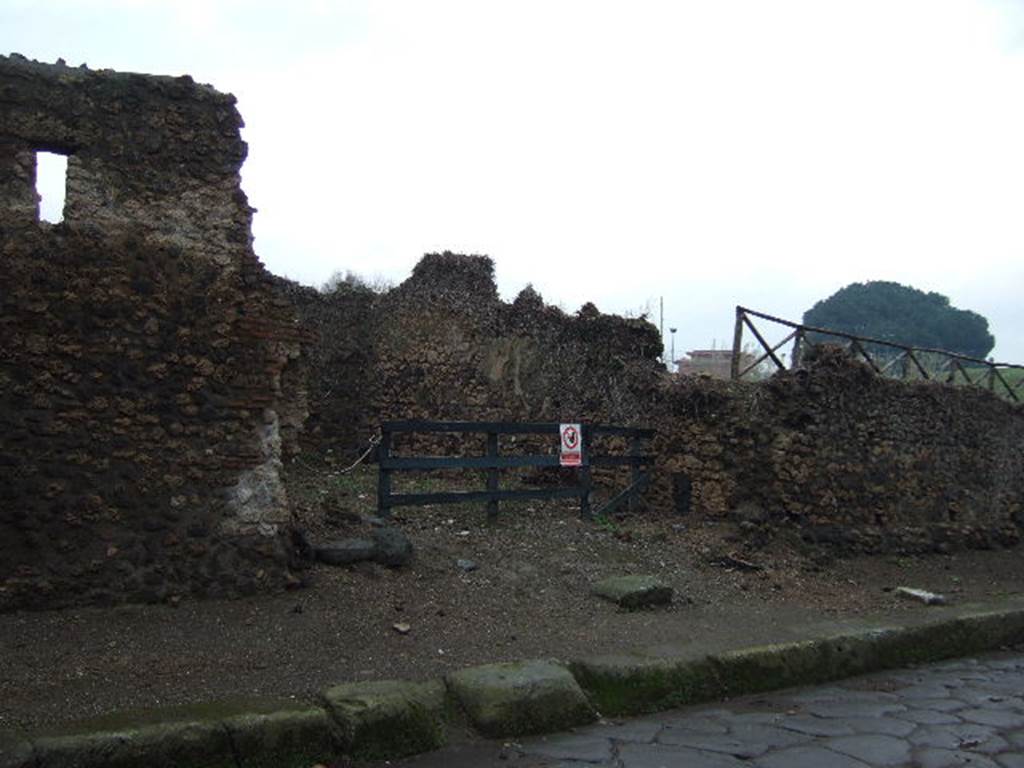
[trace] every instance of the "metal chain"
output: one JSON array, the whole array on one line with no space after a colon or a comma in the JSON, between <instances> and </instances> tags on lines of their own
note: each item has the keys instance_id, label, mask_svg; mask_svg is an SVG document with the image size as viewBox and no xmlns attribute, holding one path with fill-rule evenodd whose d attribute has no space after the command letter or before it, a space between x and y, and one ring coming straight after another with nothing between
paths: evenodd
<instances>
[{"instance_id":1,"label":"metal chain","mask_svg":"<svg viewBox=\"0 0 1024 768\"><path fill-rule=\"evenodd\" d=\"M335 474L346 474L354 470L364 461L380 442L382 438L379 428L376 433L370 437L368 447L360 457L348 467L340 470L335 470Z\"/></svg>"}]
</instances>

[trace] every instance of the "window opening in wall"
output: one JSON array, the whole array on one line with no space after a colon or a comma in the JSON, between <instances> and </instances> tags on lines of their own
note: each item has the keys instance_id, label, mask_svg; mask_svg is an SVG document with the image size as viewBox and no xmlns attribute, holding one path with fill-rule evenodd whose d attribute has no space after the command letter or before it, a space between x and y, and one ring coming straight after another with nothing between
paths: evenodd
<instances>
[{"instance_id":1,"label":"window opening in wall","mask_svg":"<svg viewBox=\"0 0 1024 768\"><path fill-rule=\"evenodd\" d=\"M67 170L68 159L66 155L45 151L37 151L36 156L36 191L40 197L39 220L57 224L63 220L66 192Z\"/></svg>"}]
</instances>

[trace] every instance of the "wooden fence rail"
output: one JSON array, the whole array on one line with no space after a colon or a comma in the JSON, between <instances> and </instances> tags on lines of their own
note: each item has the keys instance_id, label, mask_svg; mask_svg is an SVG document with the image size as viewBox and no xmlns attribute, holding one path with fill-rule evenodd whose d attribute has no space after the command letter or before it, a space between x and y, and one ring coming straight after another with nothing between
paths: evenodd
<instances>
[{"instance_id":1,"label":"wooden fence rail","mask_svg":"<svg viewBox=\"0 0 1024 768\"><path fill-rule=\"evenodd\" d=\"M839 331L800 324L737 305L731 364L731 379L738 380L758 369L768 360L779 370L786 370L780 350L792 341L790 368L798 368L805 353L818 344L810 336L842 339L842 345L864 360L878 375L913 378L915 370L922 379L956 383L958 373L965 383L976 386L984 386L995 393L1005 395L1015 402L1020 402L1019 392L1024 384L1024 365L998 363L938 349L915 347ZM753 322L752 317L793 329L782 340L772 346ZM743 338L745 330L749 330L763 351L754 361L744 365ZM894 350L894 355L883 360L871 353L870 347L882 347ZM1020 379L1014 382L1008 381L1004 374L1010 371L1021 371ZM926 356L941 360L939 367L929 370ZM969 373L968 367L986 369L977 379Z\"/></svg>"},{"instance_id":2,"label":"wooden fence rail","mask_svg":"<svg viewBox=\"0 0 1024 768\"><path fill-rule=\"evenodd\" d=\"M446 422L411 420L385 422L382 426L378 454L378 511L381 516L388 516L393 507L483 501L487 503L488 517L497 516L499 502L505 500L579 498L581 514L586 520L594 517L589 504L592 491L591 466L607 467L626 466L631 468L631 484L597 511L598 515L610 512L624 500L632 500L649 483L647 468L654 464L654 457L641 452L642 442L654 437L654 430L628 427L582 424L582 463L576 468L578 482L574 485L551 488L504 490L499 488L500 470L523 467L560 467L560 455L500 455L499 435L551 435L557 447L560 425L556 423L478 422ZM392 456L393 436L397 433L473 433L486 435L486 454L482 456ZM487 471L486 489L477 491L450 491L427 493L392 493L392 473L399 471L428 471L440 469L470 469ZM599 455L590 451L593 439L599 436L616 436L629 439L629 449L626 455Z\"/></svg>"}]
</instances>

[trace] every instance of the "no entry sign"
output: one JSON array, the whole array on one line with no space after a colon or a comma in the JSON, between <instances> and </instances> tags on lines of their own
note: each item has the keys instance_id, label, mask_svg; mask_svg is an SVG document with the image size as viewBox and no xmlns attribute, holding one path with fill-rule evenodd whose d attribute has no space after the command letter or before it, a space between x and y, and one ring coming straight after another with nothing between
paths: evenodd
<instances>
[{"instance_id":1,"label":"no entry sign","mask_svg":"<svg viewBox=\"0 0 1024 768\"><path fill-rule=\"evenodd\" d=\"M559 430L560 438L560 466L582 466L582 434L581 425L577 423L562 423Z\"/></svg>"}]
</instances>

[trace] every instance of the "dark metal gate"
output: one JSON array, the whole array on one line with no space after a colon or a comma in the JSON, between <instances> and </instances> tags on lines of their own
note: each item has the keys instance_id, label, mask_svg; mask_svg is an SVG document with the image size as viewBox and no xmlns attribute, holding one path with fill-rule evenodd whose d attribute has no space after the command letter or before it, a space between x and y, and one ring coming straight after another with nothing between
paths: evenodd
<instances>
[{"instance_id":1,"label":"dark metal gate","mask_svg":"<svg viewBox=\"0 0 1024 768\"><path fill-rule=\"evenodd\" d=\"M393 507L482 501L487 503L488 516L493 519L498 513L499 503L504 500L579 498L581 516L586 519L611 512L625 501L632 502L649 484L649 470L654 462L653 456L640 452L643 442L654 437L654 430L629 427L582 424L582 462L575 468L577 483L552 488L500 490L500 472L504 469L527 467L562 467L560 455L503 455L499 449L499 436L504 435L553 435L557 441L560 430L559 423L484 422L447 422L410 420L384 422L379 445L378 511L381 516L388 516ZM397 433L453 433L486 435L486 454L481 456L392 456L393 436ZM462 469L486 470L486 488L482 490L421 493L392 493L392 474L399 471L428 471ZM604 504L596 513L591 510L592 479L591 467L631 467L631 483ZM590 447L598 436L617 436L629 440L628 452L623 455L601 455L592 453Z\"/></svg>"}]
</instances>

